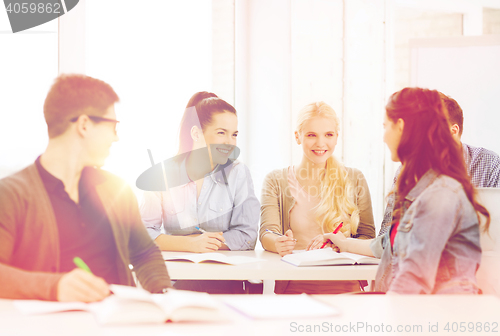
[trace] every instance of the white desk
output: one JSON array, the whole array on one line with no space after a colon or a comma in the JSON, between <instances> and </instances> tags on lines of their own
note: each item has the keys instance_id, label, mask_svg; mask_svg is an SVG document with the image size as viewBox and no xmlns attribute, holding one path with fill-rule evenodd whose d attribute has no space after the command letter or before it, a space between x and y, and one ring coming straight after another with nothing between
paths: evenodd
<instances>
[{"instance_id":1,"label":"white desk","mask_svg":"<svg viewBox=\"0 0 500 336\"><path fill-rule=\"evenodd\" d=\"M376 275L377 265L359 265L337 266L297 267L280 260L281 258L278 254L270 252L256 250L258 251L217 251L220 253L231 255L241 255L265 259L263 261L238 265L208 264L198 264L187 262L166 262L171 279L196 279L245 280L251 279L272 280L374 280ZM162 252L164 257L186 254L186 252Z\"/></svg>"},{"instance_id":2,"label":"white desk","mask_svg":"<svg viewBox=\"0 0 500 336\"><path fill-rule=\"evenodd\" d=\"M67 336L71 335L116 336L143 335L148 336L165 335L242 336L252 335L259 336L300 335L391 335L475 335L479 334L494 335L500 333L500 326L496 327L497 333L491 332L492 323L500 324L500 301L497 297L484 295L470 296L453 295L419 296L387 295L323 295L315 297L340 309L341 315L326 318L285 320L251 320L228 310L235 320L227 323L169 323L157 325L138 325L114 327L103 327L98 325L91 314L86 312L69 312L35 316L24 316L15 310L10 300L0 300L0 335L5 336L46 336ZM489 333L467 332L451 332L452 322L474 323L482 323L489 322L490 328ZM301 332L293 332L294 327L313 325L323 326L343 327L345 331ZM355 326L359 323L368 324L375 328L383 323L385 330L390 324L392 332L369 332L365 329L347 330L350 326ZM411 331L405 332L404 328L414 328L414 326L422 326L422 332ZM429 325L435 325L438 323L439 332L429 332ZM447 322L449 322L450 332L443 331ZM399 326L403 327L402 333L395 330Z\"/></svg>"},{"instance_id":3,"label":"white desk","mask_svg":"<svg viewBox=\"0 0 500 336\"><path fill-rule=\"evenodd\" d=\"M223 280L264 280L264 293L272 293L274 289L274 280L374 280L378 265L372 265L322 266L316 267L297 267L282 261L279 254L260 250L252 251L216 251L228 255L239 255L253 257L263 259L263 261L238 265L208 264L197 264L189 262L166 262L167 267L170 277L174 279ZM178 255L187 254L186 252L162 252L164 258Z\"/></svg>"}]
</instances>

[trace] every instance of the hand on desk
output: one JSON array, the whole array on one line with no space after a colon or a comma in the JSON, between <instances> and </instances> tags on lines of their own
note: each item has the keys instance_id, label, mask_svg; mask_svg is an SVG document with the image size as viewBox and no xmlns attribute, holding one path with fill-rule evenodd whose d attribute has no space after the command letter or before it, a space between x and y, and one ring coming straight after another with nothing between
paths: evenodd
<instances>
[{"instance_id":1,"label":"hand on desk","mask_svg":"<svg viewBox=\"0 0 500 336\"><path fill-rule=\"evenodd\" d=\"M107 297L110 293L107 283L101 278L81 269L77 268L61 277L57 286L57 301L70 301L91 302L100 301Z\"/></svg>"},{"instance_id":2,"label":"hand on desk","mask_svg":"<svg viewBox=\"0 0 500 336\"><path fill-rule=\"evenodd\" d=\"M296 241L293 237L293 233L291 230L287 230L284 236L280 236L275 239L275 244L276 250L280 255L282 257L288 254L291 254L295 246L296 242Z\"/></svg>"},{"instance_id":3,"label":"hand on desk","mask_svg":"<svg viewBox=\"0 0 500 336\"><path fill-rule=\"evenodd\" d=\"M223 242L225 242L222 232L205 232L205 233L198 235L190 237L191 239L191 243L188 249L192 252L211 252L216 251L221 247Z\"/></svg>"}]
</instances>

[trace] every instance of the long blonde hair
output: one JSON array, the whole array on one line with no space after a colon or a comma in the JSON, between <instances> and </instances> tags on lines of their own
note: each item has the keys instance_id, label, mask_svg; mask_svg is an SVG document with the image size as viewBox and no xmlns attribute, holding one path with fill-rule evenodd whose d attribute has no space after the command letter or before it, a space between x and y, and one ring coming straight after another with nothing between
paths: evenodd
<instances>
[{"instance_id":1,"label":"long blonde hair","mask_svg":"<svg viewBox=\"0 0 500 336\"><path fill-rule=\"evenodd\" d=\"M340 231L347 236L356 235L359 222L359 210L356 203L355 190L353 183L349 177L345 166L332 155L327 161L325 169L319 177L321 181L320 192L320 202L315 209L316 220L322 229L324 233L331 232L342 222L344 223ZM339 133L339 120L333 108L324 102L320 101L306 105L299 113L296 130L300 134L306 121L315 117L323 117L333 119L335 126L335 131Z\"/></svg>"}]
</instances>

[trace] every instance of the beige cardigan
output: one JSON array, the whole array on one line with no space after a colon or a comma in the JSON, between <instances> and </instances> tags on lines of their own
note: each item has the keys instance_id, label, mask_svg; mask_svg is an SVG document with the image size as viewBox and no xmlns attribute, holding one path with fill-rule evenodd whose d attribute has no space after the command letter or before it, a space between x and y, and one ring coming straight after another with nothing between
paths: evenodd
<instances>
[{"instance_id":1,"label":"beige cardigan","mask_svg":"<svg viewBox=\"0 0 500 336\"><path fill-rule=\"evenodd\" d=\"M36 167L34 163L20 172L0 180L0 298L57 300L57 284L63 273L59 273L59 241L57 224L50 200ZM140 217L137 202L132 190L122 180L111 174L100 169L86 168L86 173L96 175L102 182L95 187L107 213L117 247L117 257L116 261L120 283L134 286L134 281L128 264L132 264L142 287L152 292L161 292L163 288L172 286L160 251L148 235Z\"/></svg>"},{"instance_id":2,"label":"beige cardigan","mask_svg":"<svg viewBox=\"0 0 500 336\"><path fill-rule=\"evenodd\" d=\"M290 221L289 214L295 203L295 199L291 196L290 189L288 185L288 168L278 169L271 172L265 178L262 191L261 204L261 220L259 236L261 240L267 229L284 234L290 227ZM356 234L352 237L364 239L370 239L375 237L375 231L372 206L368 185L364 176L358 169L346 167L349 177L354 183L355 190L357 190L356 200L360 213L360 220Z\"/></svg>"}]
</instances>

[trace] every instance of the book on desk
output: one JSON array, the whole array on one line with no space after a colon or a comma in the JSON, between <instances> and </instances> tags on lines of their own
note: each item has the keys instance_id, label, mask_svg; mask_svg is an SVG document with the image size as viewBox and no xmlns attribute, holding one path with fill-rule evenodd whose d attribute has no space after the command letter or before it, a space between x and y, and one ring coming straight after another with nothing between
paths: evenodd
<instances>
[{"instance_id":1,"label":"book on desk","mask_svg":"<svg viewBox=\"0 0 500 336\"><path fill-rule=\"evenodd\" d=\"M164 261L178 261L198 263L211 263L233 265L238 265L247 263L263 261L264 260L256 258L245 256L228 256L224 254L220 253L193 253L189 254L178 255L170 257L164 257Z\"/></svg>"},{"instance_id":2,"label":"book on desk","mask_svg":"<svg viewBox=\"0 0 500 336\"><path fill-rule=\"evenodd\" d=\"M323 266L346 265L353 265L357 264L362 265L366 264L369 265L376 265L380 263L380 259L372 257L346 252L338 253L329 248L319 249L285 255L281 260L298 267L309 266Z\"/></svg>"},{"instance_id":3,"label":"book on desk","mask_svg":"<svg viewBox=\"0 0 500 336\"><path fill-rule=\"evenodd\" d=\"M238 319L237 315L241 314L251 319L277 319L325 317L339 315L340 311L331 305L320 302L305 294L286 296L238 295L213 296L205 293L177 290L170 290L165 294L152 294L140 288L117 285L110 285L113 294L102 301L93 303L73 302L61 302L30 300L15 300L14 305L18 311L25 315L39 315L78 311L84 311L93 314L97 322L101 325L160 324L168 321L177 322L230 322Z\"/></svg>"},{"instance_id":4,"label":"book on desk","mask_svg":"<svg viewBox=\"0 0 500 336\"><path fill-rule=\"evenodd\" d=\"M72 311L87 311L93 314L98 322L102 325L165 323L166 321L179 322L204 322L227 321L228 317L220 310L221 304L207 293L178 290L170 290L165 294L152 294L140 288L117 285L109 285L113 294L102 301L93 303L73 302L57 302L30 300L16 300L13 304L24 314L33 315Z\"/></svg>"}]
</instances>

